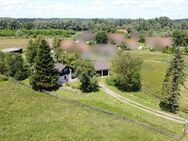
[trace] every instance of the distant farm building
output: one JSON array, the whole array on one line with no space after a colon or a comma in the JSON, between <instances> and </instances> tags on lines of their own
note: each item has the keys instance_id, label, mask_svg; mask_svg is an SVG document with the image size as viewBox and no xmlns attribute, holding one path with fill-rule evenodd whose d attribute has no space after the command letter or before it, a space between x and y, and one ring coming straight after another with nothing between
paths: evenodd
<instances>
[{"instance_id":1,"label":"distant farm building","mask_svg":"<svg viewBox=\"0 0 188 141\"><path fill-rule=\"evenodd\" d=\"M158 49L166 47L172 47L173 43L173 39L170 37L162 38L164 37L148 37L146 38L145 39L145 43L147 47L151 48Z\"/></svg>"},{"instance_id":2,"label":"distant farm building","mask_svg":"<svg viewBox=\"0 0 188 141\"><path fill-rule=\"evenodd\" d=\"M3 49L0 51L7 53L22 53L23 51L23 49L21 48L16 47L14 48L9 48Z\"/></svg>"},{"instance_id":3,"label":"distant farm building","mask_svg":"<svg viewBox=\"0 0 188 141\"><path fill-rule=\"evenodd\" d=\"M110 68L108 62L104 60L97 60L96 62L95 60L94 66L95 70L97 73L98 74L100 75L98 76L108 76L109 74Z\"/></svg>"}]
</instances>

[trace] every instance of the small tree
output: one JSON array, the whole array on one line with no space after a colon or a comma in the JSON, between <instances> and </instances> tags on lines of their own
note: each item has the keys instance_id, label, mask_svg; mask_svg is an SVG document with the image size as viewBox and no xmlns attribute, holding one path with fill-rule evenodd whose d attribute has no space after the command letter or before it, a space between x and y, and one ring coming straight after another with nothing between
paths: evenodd
<instances>
[{"instance_id":1,"label":"small tree","mask_svg":"<svg viewBox=\"0 0 188 141\"><path fill-rule=\"evenodd\" d=\"M17 80L23 80L27 78L28 77L28 73L26 68L25 68L23 59L21 55L16 53L10 53L6 54L5 60L6 74L9 76L13 77Z\"/></svg>"},{"instance_id":2,"label":"small tree","mask_svg":"<svg viewBox=\"0 0 188 141\"><path fill-rule=\"evenodd\" d=\"M107 35L105 31L99 31L98 33L97 31L96 39L97 43L106 43L107 41Z\"/></svg>"},{"instance_id":3,"label":"small tree","mask_svg":"<svg viewBox=\"0 0 188 141\"><path fill-rule=\"evenodd\" d=\"M30 82L34 89L39 90L45 89L49 90L56 87L58 77L57 76L57 72L54 67L54 62L50 52L50 48L46 40L45 39L41 39L38 46L38 51L34 64L34 68L31 74L30 81Z\"/></svg>"},{"instance_id":4,"label":"small tree","mask_svg":"<svg viewBox=\"0 0 188 141\"><path fill-rule=\"evenodd\" d=\"M107 81L113 81L113 84L112 82L110 83L115 85L120 89L124 91L139 91L141 88L141 77L140 73L142 64L143 63L142 59L139 58L132 55L132 54L124 52L119 52L116 57L112 60L112 79Z\"/></svg>"},{"instance_id":5,"label":"small tree","mask_svg":"<svg viewBox=\"0 0 188 141\"><path fill-rule=\"evenodd\" d=\"M180 86L183 85L184 85L185 77L185 75L184 70L185 66L183 58L179 49L176 49L174 56L171 61L168 68L167 69L162 89L163 99L160 104L166 108L166 110L173 112L174 112L178 109L179 105L180 90Z\"/></svg>"},{"instance_id":6,"label":"small tree","mask_svg":"<svg viewBox=\"0 0 188 141\"><path fill-rule=\"evenodd\" d=\"M37 43L34 43L33 39L32 41L31 39L28 43L26 53L26 57L27 61L31 67L33 65L35 58L37 54Z\"/></svg>"},{"instance_id":7,"label":"small tree","mask_svg":"<svg viewBox=\"0 0 188 141\"><path fill-rule=\"evenodd\" d=\"M99 87L98 84L97 80L96 79L96 73L93 66L89 61L84 61L82 59L79 63L79 66L77 68L78 77L79 77L81 84L81 90L84 92L88 92L97 91Z\"/></svg>"}]
</instances>

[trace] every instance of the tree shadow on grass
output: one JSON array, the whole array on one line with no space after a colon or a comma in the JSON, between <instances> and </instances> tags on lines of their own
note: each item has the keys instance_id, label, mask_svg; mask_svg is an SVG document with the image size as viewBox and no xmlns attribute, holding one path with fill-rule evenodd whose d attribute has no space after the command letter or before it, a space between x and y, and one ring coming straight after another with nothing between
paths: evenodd
<instances>
[{"instance_id":1,"label":"tree shadow on grass","mask_svg":"<svg viewBox=\"0 0 188 141\"><path fill-rule=\"evenodd\" d=\"M176 114L178 109L178 107L176 106L174 111L172 110L171 105L166 103L163 101L161 101L159 105L161 109L162 110L166 112L168 112Z\"/></svg>"}]
</instances>

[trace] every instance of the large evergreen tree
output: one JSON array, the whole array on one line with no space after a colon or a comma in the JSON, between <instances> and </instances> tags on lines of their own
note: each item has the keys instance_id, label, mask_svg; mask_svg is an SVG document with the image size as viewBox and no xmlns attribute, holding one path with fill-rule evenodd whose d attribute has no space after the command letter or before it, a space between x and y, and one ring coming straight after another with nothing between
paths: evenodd
<instances>
[{"instance_id":1,"label":"large evergreen tree","mask_svg":"<svg viewBox=\"0 0 188 141\"><path fill-rule=\"evenodd\" d=\"M28 43L26 52L26 56L27 62L30 63L28 64L32 66L34 62L37 52L37 43L36 43L32 40L31 39Z\"/></svg>"},{"instance_id":2,"label":"large evergreen tree","mask_svg":"<svg viewBox=\"0 0 188 141\"><path fill-rule=\"evenodd\" d=\"M40 90L44 89L49 90L56 87L58 77L57 76L57 72L54 68L54 61L51 55L50 51L51 51L49 46L46 40L45 39L41 39L38 46L38 50L37 55L35 59L34 69L33 70L31 74L30 81L30 82L34 89L39 90Z\"/></svg>"},{"instance_id":3,"label":"large evergreen tree","mask_svg":"<svg viewBox=\"0 0 188 141\"><path fill-rule=\"evenodd\" d=\"M161 105L162 105L169 111L174 112L178 109L179 105L180 90L180 86L183 85L184 85L185 77L185 75L184 70L185 66L183 58L179 49L176 49L174 56L171 61L168 68L167 69L165 77L163 84L162 91L163 97L164 95L162 102L161 100Z\"/></svg>"}]
</instances>

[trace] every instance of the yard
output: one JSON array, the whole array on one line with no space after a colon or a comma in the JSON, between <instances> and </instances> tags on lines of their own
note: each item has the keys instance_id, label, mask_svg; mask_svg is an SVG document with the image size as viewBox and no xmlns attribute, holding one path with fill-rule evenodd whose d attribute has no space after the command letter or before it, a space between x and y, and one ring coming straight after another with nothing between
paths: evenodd
<instances>
[{"instance_id":1,"label":"yard","mask_svg":"<svg viewBox=\"0 0 188 141\"><path fill-rule=\"evenodd\" d=\"M28 41L28 39L14 38L0 38L0 49L8 48L17 47L26 48Z\"/></svg>"},{"instance_id":2,"label":"yard","mask_svg":"<svg viewBox=\"0 0 188 141\"><path fill-rule=\"evenodd\" d=\"M27 140L29 141L44 140L70 140L74 141L79 140L113 140L111 141L136 140L143 141L147 140L154 141L167 141L176 140L138 125L137 124L98 112L87 107L81 106L73 102L70 102L66 100L62 100L45 95L34 91L27 87L20 85L12 81L0 82L0 108L1 112L0 117L0 140L4 140L8 141L17 140L23 141ZM111 98L102 93L86 95L78 95L67 91L63 91L64 97L74 98L80 100L105 109L112 110L112 112L116 112L134 116L138 118L141 113L137 111L133 112L138 114L131 115L133 114L132 108L122 104ZM171 128L175 128L175 124L163 121L156 118L155 122L160 121L161 124L167 124ZM181 128L178 124L176 131ZM126 107L122 112L122 107ZM150 119L153 118L148 115Z\"/></svg>"}]
</instances>

